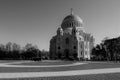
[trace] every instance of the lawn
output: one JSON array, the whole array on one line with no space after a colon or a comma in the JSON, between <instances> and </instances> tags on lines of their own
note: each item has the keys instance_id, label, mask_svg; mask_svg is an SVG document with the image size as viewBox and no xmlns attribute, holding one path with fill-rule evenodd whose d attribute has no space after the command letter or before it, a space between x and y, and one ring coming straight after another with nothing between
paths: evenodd
<instances>
[{"instance_id":1,"label":"lawn","mask_svg":"<svg viewBox=\"0 0 120 80\"><path fill-rule=\"evenodd\" d=\"M91 63L93 62L90 63L81 65L71 66L56 67L26 67L28 68L22 67L0 67L0 72L41 72L56 71L62 71L77 70L82 70L91 69L95 69L110 68L120 68L120 63L112 63L114 62L109 63L105 62L101 63L103 62L99 63L93 63L95 62ZM32 64L33 66L33 63Z\"/></svg>"},{"instance_id":2,"label":"lawn","mask_svg":"<svg viewBox=\"0 0 120 80\"><path fill-rule=\"evenodd\" d=\"M7 63L19 61L21 60L0 60L0 63Z\"/></svg>"},{"instance_id":3,"label":"lawn","mask_svg":"<svg viewBox=\"0 0 120 80\"><path fill-rule=\"evenodd\" d=\"M120 63L110 62L84 62L88 64L79 65L71 66L55 67L26 67L28 68L22 67L0 67L0 73L15 72L45 72L52 71L50 72L57 71L63 71L76 70L80 70L95 69L111 68L120 68ZM75 76L71 76L55 77L50 77L34 78L25 78L9 79L0 79L1 80L120 80L120 73L113 73L109 74L98 74L94 75L96 74L91 75ZM60 65L67 64L65 65L75 63L75 62L68 61L64 61L48 62L50 61L46 62L35 62L31 61L31 62L15 64L16 65L30 65L34 66L35 65L39 66L44 65ZM15 62L17 61L13 61L11 60L9 61L0 61L0 63L4 63ZM18 62L20 62L19 60Z\"/></svg>"},{"instance_id":4,"label":"lawn","mask_svg":"<svg viewBox=\"0 0 120 80\"><path fill-rule=\"evenodd\" d=\"M61 77L50 77L44 78L46 77L38 78L24 78L10 79L0 79L1 80L120 80L120 73L116 73L112 74L101 74L91 75L77 76L69 76L63 77L65 76Z\"/></svg>"},{"instance_id":5,"label":"lawn","mask_svg":"<svg viewBox=\"0 0 120 80\"><path fill-rule=\"evenodd\" d=\"M49 61L51 62L47 61L49 62L45 61L33 61L26 63L14 64L12 65L33 65L31 66L36 65L34 66L38 65L41 66L39 65L44 65L42 66L47 65L65 65L74 63L74 61Z\"/></svg>"}]
</instances>

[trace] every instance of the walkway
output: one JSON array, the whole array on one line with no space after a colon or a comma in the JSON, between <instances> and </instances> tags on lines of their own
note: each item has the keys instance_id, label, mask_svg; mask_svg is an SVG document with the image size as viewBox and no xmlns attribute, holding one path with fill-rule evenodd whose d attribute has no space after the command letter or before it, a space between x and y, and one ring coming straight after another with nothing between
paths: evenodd
<instances>
[{"instance_id":1,"label":"walkway","mask_svg":"<svg viewBox=\"0 0 120 80\"><path fill-rule=\"evenodd\" d=\"M72 64L60 65L43 65L45 66L40 65L34 66L36 65L13 65L15 64L28 63L32 61L21 61L23 62L19 61L21 62L17 62L5 63L0 63L0 67L22 67L20 68L24 67L22 68L28 67L32 67L30 68L35 67L59 67L70 66L74 66L86 64L88 63L77 62Z\"/></svg>"},{"instance_id":2,"label":"walkway","mask_svg":"<svg viewBox=\"0 0 120 80\"><path fill-rule=\"evenodd\" d=\"M111 73L120 73L120 68L109 68L107 69L97 69L85 70L81 70L67 71L52 72L22 72L18 73L20 72L14 73L0 73L0 80L2 78L3 80L3 78L7 79L8 77L8 79L13 78L28 78L43 77L50 77L63 76L67 76L82 75L96 74Z\"/></svg>"},{"instance_id":3,"label":"walkway","mask_svg":"<svg viewBox=\"0 0 120 80\"><path fill-rule=\"evenodd\" d=\"M111 73L120 73L120 68L108 68L104 69L95 69L83 70L79 70L65 71L51 72L19 72L21 73L17 72L11 73L13 72L5 73L0 73L0 79L4 79L2 78L6 79L15 78L29 78L44 77L51 77L64 76L68 76L81 75L85 75L96 74ZM22 68L27 67L61 67L62 69L62 66L73 66L86 64L88 63L79 63L79 62L71 64L63 65L51 65L47 66L49 65L45 66L40 66L42 65L38 66L34 66L22 65L12 65L13 63L16 64L24 63L28 63L29 61L25 62L19 62L5 63L0 63L0 67L24 67Z\"/></svg>"}]
</instances>

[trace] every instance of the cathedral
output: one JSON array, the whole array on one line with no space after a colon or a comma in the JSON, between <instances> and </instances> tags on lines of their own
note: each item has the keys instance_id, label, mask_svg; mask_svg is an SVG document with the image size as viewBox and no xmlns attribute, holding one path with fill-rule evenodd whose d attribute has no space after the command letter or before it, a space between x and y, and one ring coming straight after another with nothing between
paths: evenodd
<instances>
[{"instance_id":1,"label":"cathedral","mask_svg":"<svg viewBox=\"0 0 120 80\"><path fill-rule=\"evenodd\" d=\"M85 32L83 25L83 21L79 16L72 13L68 15L63 19L63 20L60 27L58 28L56 32L57 34L55 36L54 35L50 41L50 59L65 59L70 60L68 59L72 60L70 59L75 60L90 60L91 56L91 51L94 45L94 39L92 35L88 33Z\"/></svg>"}]
</instances>

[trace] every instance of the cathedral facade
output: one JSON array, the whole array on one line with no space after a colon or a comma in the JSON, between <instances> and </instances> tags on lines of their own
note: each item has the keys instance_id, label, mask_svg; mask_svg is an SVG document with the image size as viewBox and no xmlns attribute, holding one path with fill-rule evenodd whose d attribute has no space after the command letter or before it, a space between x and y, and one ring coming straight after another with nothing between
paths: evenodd
<instances>
[{"instance_id":1,"label":"cathedral facade","mask_svg":"<svg viewBox=\"0 0 120 80\"><path fill-rule=\"evenodd\" d=\"M88 33L86 33L83 26L83 22L81 18L77 15L71 14L67 16L63 19L61 26L57 29L56 33L57 32L58 33L54 36L52 38L50 41L50 59L66 59L81 60L90 60L91 55L91 51L94 45L94 39L92 35Z\"/></svg>"}]
</instances>

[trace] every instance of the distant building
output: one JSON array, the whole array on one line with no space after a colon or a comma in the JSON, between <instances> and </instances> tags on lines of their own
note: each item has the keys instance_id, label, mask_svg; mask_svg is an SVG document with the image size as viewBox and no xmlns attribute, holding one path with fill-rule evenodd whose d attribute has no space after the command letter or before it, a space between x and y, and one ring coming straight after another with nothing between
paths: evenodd
<instances>
[{"instance_id":1,"label":"distant building","mask_svg":"<svg viewBox=\"0 0 120 80\"><path fill-rule=\"evenodd\" d=\"M70 15L66 16L62 22L61 27L60 26L57 30L57 35L53 36L51 40L50 41L50 59L68 59L83 60L90 60L91 54L91 50L93 47L94 43L94 39L92 35L88 33L86 33L83 26L83 22L82 19L78 16L71 13Z\"/></svg>"}]
</instances>

